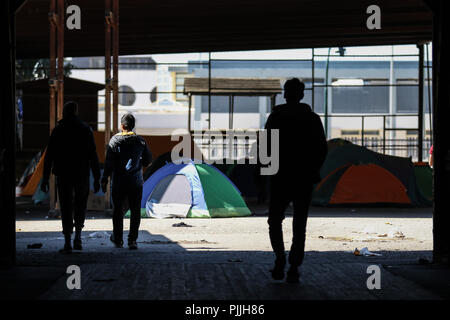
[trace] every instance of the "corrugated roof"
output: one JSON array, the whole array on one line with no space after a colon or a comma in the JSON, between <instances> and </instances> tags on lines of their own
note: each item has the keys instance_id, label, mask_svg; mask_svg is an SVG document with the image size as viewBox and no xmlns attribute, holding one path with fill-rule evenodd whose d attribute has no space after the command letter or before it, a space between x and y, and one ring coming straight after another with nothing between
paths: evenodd
<instances>
[{"instance_id":1,"label":"corrugated roof","mask_svg":"<svg viewBox=\"0 0 450 320\"><path fill-rule=\"evenodd\" d=\"M432 14L422 0L287 0L170 0L154 0L150 1L134 0L120 0L120 55L141 54L222 51L279 49L320 47L418 43L432 40ZM16 45L18 58L40 58L49 56L49 23L48 18L49 0L28 0L16 15ZM104 32L104 0L74 0L69 3L79 5L81 9L81 30L65 30L65 56L103 56L105 48ZM381 9L381 30L370 30L366 27L367 7L376 3Z\"/></svg>"}]
</instances>

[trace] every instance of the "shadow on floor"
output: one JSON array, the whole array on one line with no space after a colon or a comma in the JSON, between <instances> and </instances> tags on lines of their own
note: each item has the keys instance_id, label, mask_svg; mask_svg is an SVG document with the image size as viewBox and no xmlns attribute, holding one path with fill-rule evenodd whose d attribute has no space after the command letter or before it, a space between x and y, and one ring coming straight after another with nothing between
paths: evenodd
<instances>
[{"instance_id":1,"label":"shadow on floor","mask_svg":"<svg viewBox=\"0 0 450 320\"><path fill-rule=\"evenodd\" d=\"M418 265L419 258L431 259L431 251L406 251L382 252L380 257L361 257L342 251L306 252L304 264L301 268L302 275L300 284L294 285L272 280L269 271L273 262L273 253L268 251L234 251L212 247L205 243L191 244L188 248L163 236L141 231L137 251L114 248L102 231L98 231L99 237L85 238L83 252L67 255L60 254L56 251L63 243L62 235L57 232L20 233L18 237L17 268L0 271L0 280L7 290L2 290L2 299L98 299L197 300L288 300L309 299L320 300L365 299L370 300L389 299L439 299L448 297L449 270L431 265ZM65 270L71 265L78 265L81 270L81 290L68 290L66 283L68 275ZM381 290L369 290L366 283L369 276L366 269L371 265L379 265L381 272ZM44 243L41 249L26 249L26 244L31 241Z\"/></svg>"}]
</instances>

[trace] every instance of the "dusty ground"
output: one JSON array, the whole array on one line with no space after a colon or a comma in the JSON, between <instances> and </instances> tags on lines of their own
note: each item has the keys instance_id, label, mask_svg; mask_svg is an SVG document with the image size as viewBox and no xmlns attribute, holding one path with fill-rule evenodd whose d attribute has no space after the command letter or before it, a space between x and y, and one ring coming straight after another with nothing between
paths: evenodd
<instances>
[{"instance_id":1,"label":"dusty ground","mask_svg":"<svg viewBox=\"0 0 450 320\"><path fill-rule=\"evenodd\" d=\"M306 251L349 251L366 247L371 251L419 251L432 250L432 222L431 209L334 209L312 208L308 222L307 228ZM244 250L271 251L268 235L267 216L259 214L251 217L215 219L142 219L140 230L141 234L138 242L143 246L167 245L174 244L185 249L196 248L201 244L205 250ZM29 219L24 218L16 222L16 229L19 233L20 244L27 245L27 233L34 232L61 232L61 223L59 219L48 219L44 217L38 220L32 218L32 211L28 215ZM86 246L92 248L97 244L101 237L107 238L104 234L91 235L97 231L110 233L112 229L111 219L102 213L89 213L85 224L84 237ZM292 236L292 217L288 211L288 215L283 225L287 250ZM187 227L173 227L178 223L190 225ZM62 235L58 235L53 240L63 240ZM125 219L125 230L127 230L129 221Z\"/></svg>"},{"instance_id":2,"label":"dusty ground","mask_svg":"<svg viewBox=\"0 0 450 320\"><path fill-rule=\"evenodd\" d=\"M16 225L17 249L17 268L0 273L0 282L9 289L7 299L102 299L233 300L364 299L434 299L447 298L450 291L450 274L448 268L425 263L432 259L432 226L431 209L355 208L311 208L307 228L306 251L300 285L294 286L272 280L269 272L274 258L269 241L266 207L251 207L254 216L243 218L204 219L142 219L137 251L114 248L108 239L112 229L112 220L103 212L89 212L83 233L83 251L68 255L57 253L63 244L60 219L48 218L46 209L19 202ZM82 290L68 290L66 268L71 265L78 265L82 271ZM382 286L381 290L368 290L366 282L368 277L367 268L375 264L381 268ZM284 223L286 250L290 248L292 217L289 209ZM352 251L365 247L380 256L354 256ZM27 245L41 243L41 249L27 249ZM129 221L125 220L126 231Z\"/></svg>"}]
</instances>

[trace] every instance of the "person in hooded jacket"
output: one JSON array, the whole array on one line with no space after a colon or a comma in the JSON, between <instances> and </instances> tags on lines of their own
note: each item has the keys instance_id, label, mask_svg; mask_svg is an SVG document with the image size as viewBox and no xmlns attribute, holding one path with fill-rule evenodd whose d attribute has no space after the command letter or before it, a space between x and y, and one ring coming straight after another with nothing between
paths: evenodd
<instances>
[{"instance_id":1,"label":"person in hooded jacket","mask_svg":"<svg viewBox=\"0 0 450 320\"><path fill-rule=\"evenodd\" d=\"M57 124L51 133L44 160L44 171L41 186L41 191L48 192L50 174L53 173L56 177L57 192L60 206L63 232L65 239L64 247L60 252L67 253L72 252L71 237L75 226L75 236L73 242L73 250L82 250L81 232L84 226L87 204L90 188L90 169L94 178L94 193L98 192L100 188L100 170L93 133L91 128L77 116L78 112L78 104L72 100L64 104L63 109L63 117Z\"/></svg>"},{"instance_id":2,"label":"person in hooded jacket","mask_svg":"<svg viewBox=\"0 0 450 320\"><path fill-rule=\"evenodd\" d=\"M303 263L307 217L313 189L313 185L321 181L319 172L327 153L327 143L320 117L312 111L310 106L299 101L304 97L305 85L297 78L293 78L285 82L284 91L285 104L275 106L268 119L265 127L268 131L279 130L279 160L278 171L270 177L270 199L268 220L270 241L276 257L274 267L271 271L273 279L280 280L284 279L284 270L286 263L282 229L282 222L285 217L284 213L289 204L293 202L293 237L289 257L290 267L288 271L286 281L290 283L298 283L300 275L297 268ZM270 138L272 133L268 132Z\"/></svg>"},{"instance_id":3,"label":"person in hooded jacket","mask_svg":"<svg viewBox=\"0 0 450 320\"><path fill-rule=\"evenodd\" d=\"M137 249L137 241L141 215L141 202L143 186L143 166L147 167L152 162L152 155L144 139L132 131L135 126L135 119L133 115L129 113L121 117L121 132L112 137L107 148L104 173L101 182L103 191L106 191L109 177L112 175L112 199L114 208L113 211L113 233L110 239L118 248L123 247L123 220L125 211L129 208L131 213L130 220L130 229L128 237L128 246L130 250Z\"/></svg>"}]
</instances>

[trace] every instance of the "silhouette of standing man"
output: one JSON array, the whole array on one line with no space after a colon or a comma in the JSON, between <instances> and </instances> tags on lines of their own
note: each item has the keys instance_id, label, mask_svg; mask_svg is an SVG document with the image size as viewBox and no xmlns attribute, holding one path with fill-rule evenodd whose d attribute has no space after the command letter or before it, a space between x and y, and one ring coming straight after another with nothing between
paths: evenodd
<instances>
[{"instance_id":1,"label":"silhouette of standing man","mask_svg":"<svg viewBox=\"0 0 450 320\"><path fill-rule=\"evenodd\" d=\"M64 247L60 252L69 254L72 250L71 241L72 232L75 225L75 235L73 243L73 249L78 250L82 250L81 232L84 225L87 202L90 190L89 181L90 174L89 171L91 168L94 179L94 193L98 192L100 188L100 170L93 133L90 127L77 116L78 110L78 106L76 102L70 101L64 104L63 111L63 118L56 125L51 134L45 155L43 180L41 186L42 191L48 192L49 186L49 178L52 171L56 177L57 191L60 205L63 230L65 241Z\"/></svg>"},{"instance_id":2,"label":"silhouette of standing man","mask_svg":"<svg viewBox=\"0 0 450 320\"><path fill-rule=\"evenodd\" d=\"M112 197L114 209L113 212L113 233L110 239L118 248L123 247L123 220L125 211L129 208L131 213L130 220L130 229L128 237L128 245L131 250L137 249L137 241L141 215L140 216L143 185L143 166L148 166L152 159L151 153L144 139L133 132L135 125L135 119L133 115L129 113L121 117L121 128L122 132L117 134L112 137L108 145L105 163L105 168L101 182L103 191L106 191L109 176L112 174Z\"/></svg>"},{"instance_id":3,"label":"silhouette of standing man","mask_svg":"<svg viewBox=\"0 0 450 320\"><path fill-rule=\"evenodd\" d=\"M307 217L312 195L313 185L321 180L319 172L327 153L327 144L322 123L319 116L311 110L310 106L299 101L304 97L305 85L296 77L287 81L284 86L284 96L286 104L275 106L266 123L266 130L279 129L279 171L270 177L270 193L269 216L268 220L270 240L276 257L274 267L271 271L274 279L283 280L286 262L282 228L282 223L285 217L284 212L292 200L293 203L293 236L289 259L290 267L288 271L286 281L290 283L299 283L299 276L298 268L303 263Z\"/></svg>"}]
</instances>

